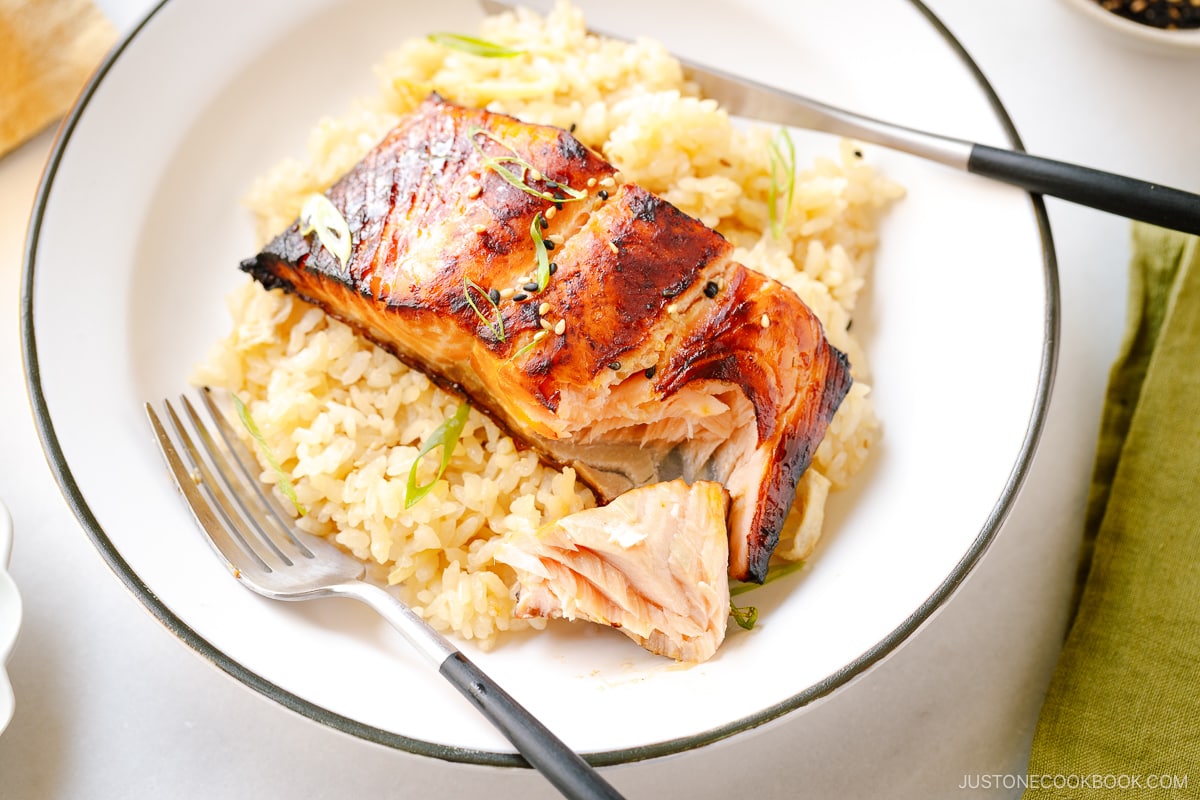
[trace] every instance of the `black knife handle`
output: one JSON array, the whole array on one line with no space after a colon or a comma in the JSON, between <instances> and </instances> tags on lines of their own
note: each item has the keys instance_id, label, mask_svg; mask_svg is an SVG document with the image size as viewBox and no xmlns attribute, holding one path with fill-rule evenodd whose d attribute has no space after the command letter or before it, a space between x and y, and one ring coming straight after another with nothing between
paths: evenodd
<instances>
[{"instance_id":1,"label":"black knife handle","mask_svg":"<svg viewBox=\"0 0 1200 800\"><path fill-rule=\"evenodd\" d=\"M976 144L971 149L967 167L969 172L1022 187L1032 192L1052 196L1129 218L1193 234L1200 234L1200 195L1120 175L1018 152Z\"/></svg>"}]
</instances>

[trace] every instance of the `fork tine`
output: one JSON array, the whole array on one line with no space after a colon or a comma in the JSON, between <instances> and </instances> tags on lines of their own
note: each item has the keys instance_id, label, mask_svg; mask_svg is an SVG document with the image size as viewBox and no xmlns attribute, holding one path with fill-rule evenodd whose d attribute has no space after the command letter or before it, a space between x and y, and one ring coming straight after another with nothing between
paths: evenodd
<instances>
[{"instance_id":1,"label":"fork tine","mask_svg":"<svg viewBox=\"0 0 1200 800\"><path fill-rule=\"evenodd\" d=\"M261 555L265 556L257 545L265 546L273 556L290 567L297 558L311 557L307 550L298 553L296 540L280 523L274 514L265 508L258 490L259 481L245 464L229 453L224 444L213 437L189 399L181 395L180 401L222 485L220 505L236 515L243 525L239 527L244 538L253 537Z\"/></svg>"},{"instance_id":2,"label":"fork tine","mask_svg":"<svg viewBox=\"0 0 1200 800\"><path fill-rule=\"evenodd\" d=\"M299 549L302 556L308 558L315 557L307 545L296 536L290 516L282 510L276 498L257 476L257 460L241 440L213 398L211 389L204 387L199 394L216 430L221 444L214 442L210 450L220 448L222 456L227 456L225 474L229 475L236 469L244 479L243 484L251 490L237 493L248 516L252 517L281 548L295 547ZM199 427L204 427L189 402L188 407L194 423Z\"/></svg>"},{"instance_id":3,"label":"fork tine","mask_svg":"<svg viewBox=\"0 0 1200 800\"><path fill-rule=\"evenodd\" d=\"M182 494L195 519L205 533L210 544L235 575L244 572L267 572L270 568L228 526L197 485L204 480L202 472L194 472L185 464L159 416L150 403L145 403L145 410L155 435L156 441L176 485ZM182 442L188 438L170 404L164 401L164 405L172 421L172 426ZM253 563L247 563L248 556Z\"/></svg>"},{"instance_id":4,"label":"fork tine","mask_svg":"<svg viewBox=\"0 0 1200 800\"><path fill-rule=\"evenodd\" d=\"M291 562L286 559L278 559L274 553L266 552L252 540L246 537L246 526L243 519L225 491L225 483L214 474L200 452L187 428L170 402L164 401L164 408L182 446L184 455L199 477L197 484L201 494L207 498L209 505L223 522L230 535L257 564L268 573L281 565L289 566ZM203 433L203 428L197 428L198 433Z\"/></svg>"},{"instance_id":5,"label":"fork tine","mask_svg":"<svg viewBox=\"0 0 1200 800\"><path fill-rule=\"evenodd\" d=\"M232 507L224 489L233 494L239 506L252 495L241 483L255 483L243 464L235 471L186 396L181 398L187 415L208 456L207 462L171 402L163 401L166 416L192 468L188 468L162 420L148 402L144 407L167 465L188 506L213 547L244 586L266 596L282 600L302 600L319 597L348 596L368 603L436 665L439 671L516 746L518 750L568 798L622 798L581 758L427 623L414 610L381 587L362 580L362 564L347 570L346 563L355 560L313 536L314 546L327 555L273 570L239 532L241 523L259 524L257 519ZM251 556L257 564L242 568L245 556ZM267 534L260 529L254 538L269 541ZM220 483L209 468L209 461L221 476Z\"/></svg>"}]
</instances>

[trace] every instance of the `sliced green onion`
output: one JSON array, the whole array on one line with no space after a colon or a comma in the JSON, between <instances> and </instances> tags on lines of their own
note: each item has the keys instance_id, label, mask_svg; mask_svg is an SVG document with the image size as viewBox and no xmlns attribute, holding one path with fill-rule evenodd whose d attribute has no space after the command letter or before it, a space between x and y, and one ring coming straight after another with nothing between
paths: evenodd
<instances>
[{"instance_id":1,"label":"sliced green onion","mask_svg":"<svg viewBox=\"0 0 1200 800\"><path fill-rule=\"evenodd\" d=\"M528 352L540 342L548 337L549 333L545 330L540 330L533 336L531 340L509 357L508 361L512 361Z\"/></svg>"},{"instance_id":2,"label":"sliced green onion","mask_svg":"<svg viewBox=\"0 0 1200 800\"><path fill-rule=\"evenodd\" d=\"M422 446L410 469L406 486L405 509L411 508L428 494L447 469L468 417L470 406L464 401L459 406L454 415L439 425ZM417 486L417 469L424 456L439 446L442 447L440 466L433 480L423 486Z\"/></svg>"},{"instance_id":3,"label":"sliced green onion","mask_svg":"<svg viewBox=\"0 0 1200 800\"><path fill-rule=\"evenodd\" d=\"M282 493L291 501L299 516L304 516L307 512L305 508L299 501L292 483L281 467L243 401L234 393L232 397L239 418L244 427L260 448L269 465L276 474L278 485Z\"/></svg>"},{"instance_id":4,"label":"sliced green onion","mask_svg":"<svg viewBox=\"0 0 1200 800\"><path fill-rule=\"evenodd\" d=\"M483 323L489 327L500 343L505 341L505 333L503 317L499 308L489 293L478 284L464 275L463 281L464 287L464 295L468 303ZM474 300L471 292L472 288L481 294L493 308L496 314L495 320L491 320L481 312Z\"/></svg>"},{"instance_id":5,"label":"sliced green onion","mask_svg":"<svg viewBox=\"0 0 1200 800\"><path fill-rule=\"evenodd\" d=\"M531 171L536 172L536 168L518 155L516 151L492 137L490 133L478 127L473 127L467 132L472 144L481 157L485 169L490 169L511 185L531 195L550 202L558 203L578 201L587 197L587 192L574 189L564 183L556 183L558 188L565 196L560 196L532 187L528 181L528 176ZM509 155L497 157L488 155L476 139L477 134L482 134L508 151ZM505 164L517 164L520 168L519 172L509 169Z\"/></svg>"},{"instance_id":6,"label":"sliced green onion","mask_svg":"<svg viewBox=\"0 0 1200 800\"><path fill-rule=\"evenodd\" d=\"M535 216L530 228L530 233L535 245L535 254L537 265L536 279L539 292L545 289L550 279L550 274L548 253L541 232L542 213L539 211Z\"/></svg>"},{"instance_id":7,"label":"sliced green onion","mask_svg":"<svg viewBox=\"0 0 1200 800\"><path fill-rule=\"evenodd\" d=\"M337 259L343 268L347 265L351 254L351 234L345 218L324 194L314 193L307 198L300 213L300 232L303 237L315 231L321 244Z\"/></svg>"},{"instance_id":8,"label":"sliced green onion","mask_svg":"<svg viewBox=\"0 0 1200 800\"><path fill-rule=\"evenodd\" d=\"M730 608L730 613L736 623L744 629L749 630L753 629L758 619L758 609L754 606L738 607L731 603Z\"/></svg>"},{"instance_id":9,"label":"sliced green onion","mask_svg":"<svg viewBox=\"0 0 1200 800\"><path fill-rule=\"evenodd\" d=\"M778 566L769 570L762 584L754 583L741 583L735 586L730 587L730 595L735 596L759 588L776 580L803 569L805 565L805 561L797 561Z\"/></svg>"},{"instance_id":10,"label":"sliced green onion","mask_svg":"<svg viewBox=\"0 0 1200 800\"><path fill-rule=\"evenodd\" d=\"M768 207L771 232L777 240L782 235L782 225L791 207L794 195L796 164L794 143L787 128L781 128L771 140L769 154L771 180L768 198ZM780 212L779 201L782 187L787 187L782 193L784 201L782 212Z\"/></svg>"},{"instance_id":11,"label":"sliced green onion","mask_svg":"<svg viewBox=\"0 0 1200 800\"><path fill-rule=\"evenodd\" d=\"M478 38L459 34L443 32L428 33L427 39L436 44L473 55L488 58L509 58L524 54L523 50L511 48Z\"/></svg>"},{"instance_id":12,"label":"sliced green onion","mask_svg":"<svg viewBox=\"0 0 1200 800\"><path fill-rule=\"evenodd\" d=\"M798 571L804 567L805 561L796 561L769 570L762 584L752 583L742 583L730 587L729 593L731 597L756 589L769 583ZM730 613L739 626L747 630L753 629L758 618L758 610L756 606L740 607L730 603Z\"/></svg>"}]
</instances>

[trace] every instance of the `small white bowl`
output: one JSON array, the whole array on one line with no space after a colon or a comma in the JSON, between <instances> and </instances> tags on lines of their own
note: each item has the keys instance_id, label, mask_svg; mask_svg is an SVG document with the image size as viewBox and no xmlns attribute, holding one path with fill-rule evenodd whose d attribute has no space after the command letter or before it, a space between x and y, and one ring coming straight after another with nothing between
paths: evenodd
<instances>
[{"instance_id":1,"label":"small white bowl","mask_svg":"<svg viewBox=\"0 0 1200 800\"><path fill-rule=\"evenodd\" d=\"M13 540L13 529L11 517L4 505L0 502L0 733L6 728L12 716L15 704L13 692L5 667L8 658L16 642L22 614L22 605L20 596L15 583L7 571Z\"/></svg>"},{"instance_id":2,"label":"small white bowl","mask_svg":"<svg viewBox=\"0 0 1200 800\"><path fill-rule=\"evenodd\" d=\"M1061 0L1067 5L1105 31L1145 52L1181 55L1189 54L1200 55L1200 28L1168 30L1137 22L1106 10L1095 0Z\"/></svg>"}]
</instances>

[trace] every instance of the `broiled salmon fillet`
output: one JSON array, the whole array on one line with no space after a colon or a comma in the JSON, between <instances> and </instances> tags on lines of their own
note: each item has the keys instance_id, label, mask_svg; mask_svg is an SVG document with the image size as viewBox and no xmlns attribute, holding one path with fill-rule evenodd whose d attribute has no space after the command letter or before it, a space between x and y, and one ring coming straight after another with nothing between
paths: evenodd
<instances>
[{"instance_id":1,"label":"broiled salmon fillet","mask_svg":"<svg viewBox=\"0 0 1200 800\"><path fill-rule=\"evenodd\" d=\"M269 288L284 288L346 322L444 386L461 393L555 466L572 466L604 503L633 488L676 478L717 481L729 491L729 576L761 582L797 486L851 381L846 358L826 341L819 320L790 289L731 260L731 246L722 236L635 184L622 182L614 167L562 129L524 123L508 116L458 107L434 95L408 116L326 194L347 224L351 247L345 264L298 220L241 267Z\"/></svg>"}]
</instances>

